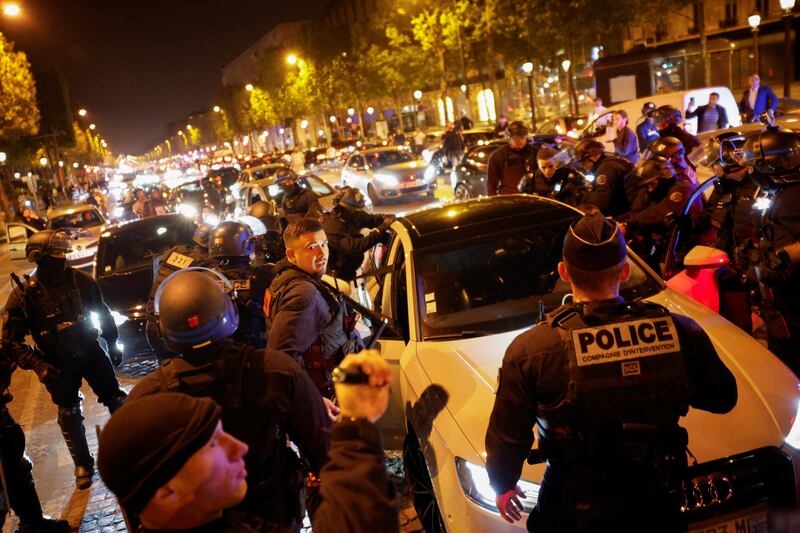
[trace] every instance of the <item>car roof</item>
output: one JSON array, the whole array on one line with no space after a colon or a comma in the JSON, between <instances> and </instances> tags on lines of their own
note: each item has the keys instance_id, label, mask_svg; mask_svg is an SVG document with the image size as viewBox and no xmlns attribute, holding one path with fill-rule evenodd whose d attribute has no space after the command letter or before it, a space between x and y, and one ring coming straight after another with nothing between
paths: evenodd
<instances>
[{"instance_id":1,"label":"car roof","mask_svg":"<svg viewBox=\"0 0 800 533\"><path fill-rule=\"evenodd\" d=\"M383 147L379 147L371 148L359 151L354 153L358 153L363 155L367 155L377 153L391 152L400 151L410 152L410 149L404 146L387 146Z\"/></svg>"},{"instance_id":2,"label":"car roof","mask_svg":"<svg viewBox=\"0 0 800 533\"><path fill-rule=\"evenodd\" d=\"M191 220L180 214L171 213L149 217L142 219L126 221L110 226L101 234L101 238L109 238L131 232L141 232L143 228L154 227L160 225L169 225L171 226L183 224L194 224Z\"/></svg>"},{"instance_id":3,"label":"car roof","mask_svg":"<svg viewBox=\"0 0 800 533\"><path fill-rule=\"evenodd\" d=\"M48 214L48 218L53 218L73 213L93 210L97 210L95 205L86 203L88 204L68 204L56 207Z\"/></svg>"},{"instance_id":4,"label":"car roof","mask_svg":"<svg viewBox=\"0 0 800 533\"><path fill-rule=\"evenodd\" d=\"M581 216L581 212L565 204L549 199L536 196L519 194L513 195L477 198L460 202L446 204L411 213L399 220L406 227L413 243L414 249L418 249L456 241L475 236L498 233L507 230L560 220L576 219Z\"/></svg>"}]
</instances>

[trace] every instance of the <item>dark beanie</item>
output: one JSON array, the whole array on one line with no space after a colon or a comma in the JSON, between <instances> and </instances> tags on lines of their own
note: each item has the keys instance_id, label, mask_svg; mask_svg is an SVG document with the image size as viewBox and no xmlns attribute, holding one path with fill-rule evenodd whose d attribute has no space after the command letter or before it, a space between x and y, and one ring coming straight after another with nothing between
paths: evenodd
<instances>
[{"instance_id":1,"label":"dark beanie","mask_svg":"<svg viewBox=\"0 0 800 533\"><path fill-rule=\"evenodd\" d=\"M120 504L130 513L140 514L155 493L178 473L191 456L206 444L213 435L221 414L221 408L210 398L196 398L176 393L162 393L131 400L115 411L99 437L98 468L103 482L114 492Z\"/></svg>"},{"instance_id":2,"label":"dark beanie","mask_svg":"<svg viewBox=\"0 0 800 533\"><path fill-rule=\"evenodd\" d=\"M565 238L563 248L563 260L568 264L587 271L598 271L607 269L619 264L626 258L627 252L625 239L620 230L618 224L605 218L599 211L593 211L586 214L570 227Z\"/></svg>"}]
</instances>

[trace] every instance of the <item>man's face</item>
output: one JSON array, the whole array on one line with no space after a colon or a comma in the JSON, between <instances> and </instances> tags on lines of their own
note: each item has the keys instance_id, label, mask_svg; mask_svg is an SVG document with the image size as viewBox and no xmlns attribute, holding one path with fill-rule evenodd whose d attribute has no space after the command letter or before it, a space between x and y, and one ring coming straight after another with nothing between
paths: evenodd
<instances>
[{"instance_id":1,"label":"man's face","mask_svg":"<svg viewBox=\"0 0 800 533\"><path fill-rule=\"evenodd\" d=\"M172 481L182 486L181 492L195 496L192 505L205 511L226 509L236 505L243 500L247 490L246 471L244 457L248 450L248 446L223 430L222 422L219 421L213 435L206 445L192 455Z\"/></svg>"},{"instance_id":2,"label":"man's face","mask_svg":"<svg viewBox=\"0 0 800 533\"><path fill-rule=\"evenodd\" d=\"M525 136L520 136L512 135L509 140L511 146L515 149L522 149L526 144L527 140Z\"/></svg>"},{"instance_id":3,"label":"man's face","mask_svg":"<svg viewBox=\"0 0 800 533\"><path fill-rule=\"evenodd\" d=\"M281 188L286 191L293 191L296 185L296 180L293 178L288 178L280 183Z\"/></svg>"},{"instance_id":4,"label":"man's face","mask_svg":"<svg viewBox=\"0 0 800 533\"><path fill-rule=\"evenodd\" d=\"M758 88L760 81L760 77L757 75L753 75L748 78L749 84L750 84L750 88L753 89Z\"/></svg>"},{"instance_id":5,"label":"man's face","mask_svg":"<svg viewBox=\"0 0 800 533\"><path fill-rule=\"evenodd\" d=\"M545 177L548 180L552 178L554 174L556 169L554 161L552 159L548 160L537 160L537 165L539 169Z\"/></svg>"},{"instance_id":6,"label":"man's face","mask_svg":"<svg viewBox=\"0 0 800 533\"><path fill-rule=\"evenodd\" d=\"M312 275L319 276L323 275L326 271L329 254L328 241L324 230L306 233L302 235L296 240L287 244L286 255L288 260L302 270Z\"/></svg>"},{"instance_id":7,"label":"man's face","mask_svg":"<svg viewBox=\"0 0 800 533\"><path fill-rule=\"evenodd\" d=\"M618 114L614 114L613 117L613 124L614 128L619 130L620 129L624 128L626 125L626 121L622 116Z\"/></svg>"},{"instance_id":8,"label":"man's face","mask_svg":"<svg viewBox=\"0 0 800 533\"><path fill-rule=\"evenodd\" d=\"M140 190L136 192L136 199L139 201L144 201L146 198L145 192Z\"/></svg>"},{"instance_id":9,"label":"man's face","mask_svg":"<svg viewBox=\"0 0 800 533\"><path fill-rule=\"evenodd\" d=\"M714 94L713 94L709 96L709 106L716 106L718 101L718 96Z\"/></svg>"},{"instance_id":10,"label":"man's face","mask_svg":"<svg viewBox=\"0 0 800 533\"><path fill-rule=\"evenodd\" d=\"M602 99L598 98L597 98L594 100L596 107L602 107L603 103Z\"/></svg>"}]
</instances>

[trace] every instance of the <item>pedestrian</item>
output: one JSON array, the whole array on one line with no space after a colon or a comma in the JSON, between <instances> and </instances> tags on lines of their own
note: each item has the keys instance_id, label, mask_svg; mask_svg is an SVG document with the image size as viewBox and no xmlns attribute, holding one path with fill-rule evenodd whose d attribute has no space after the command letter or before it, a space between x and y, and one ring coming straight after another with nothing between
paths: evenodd
<instances>
[{"instance_id":1,"label":"pedestrian","mask_svg":"<svg viewBox=\"0 0 800 533\"><path fill-rule=\"evenodd\" d=\"M460 120L459 120L462 131L472 129L474 126L473 120L468 116L465 110L462 110Z\"/></svg>"},{"instance_id":2,"label":"pedestrian","mask_svg":"<svg viewBox=\"0 0 800 533\"><path fill-rule=\"evenodd\" d=\"M575 191L575 182L577 178L569 167L557 165L556 160L557 153L555 149L546 146L539 149L536 155L537 170L532 174L528 174L520 181L519 188L520 192L555 199L576 206Z\"/></svg>"},{"instance_id":3,"label":"pedestrian","mask_svg":"<svg viewBox=\"0 0 800 533\"><path fill-rule=\"evenodd\" d=\"M509 126L508 119L505 115L501 115L498 120L493 133L495 138L503 138L508 137L509 131Z\"/></svg>"},{"instance_id":4,"label":"pedestrian","mask_svg":"<svg viewBox=\"0 0 800 533\"><path fill-rule=\"evenodd\" d=\"M779 100L773 90L767 85L760 85L760 76L757 74L752 74L748 79L749 88L745 90L739 103L739 108L743 122L758 122L762 114L770 110L774 113L776 112Z\"/></svg>"},{"instance_id":5,"label":"pedestrian","mask_svg":"<svg viewBox=\"0 0 800 533\"><path fill-rule=\"evenodd\" d=\"M654 120L659 131L659 138L670 137L677 138L683 145L685 153L690 154L695 147L700 145L699 139L687 131L681 126L682 120L681 111L673 106L669 105L664 105L657 108L654 114Z\"/></svg>"},{"instance_id":6,"label":"pedestrian","mask_svg":"<svg viewBox=\"0 0 800 533\"><path fill-rule=\"evenodd\" d=\"M532 173L536 167L534 146L528 142L528 128L522 121L514 121L509 126L509 143L492 152L487 163L487 192L488 196L515 194L519 192L519 185L523 177Z\"/></svg>"},{"instance_id":7,"label":"pedestrian","mask_svg":"<svg viewBox=\"0 0 800 533\"><path fill-rule=\"evenodd\" d=\"M145 191L140 188L138 188L133 191L133 203L131 207L133 213L140 219L144 218L145 214L145 209L147 198Z\"/></svg>"},{"instance_id":8,"label":"pedestrian","mask_svg":"<svg viewBox=\"0 0 800 533\"><path fill-rule=\"evenodd\" d=\"M291 156L291 167L294 172L298 175L303 175L305 172L305 156L302 151L299 147L295 147L292 151Z\"/></svg>"},{"instance_id":9,"label":"pedestrian","mask_svg":"<svg viewBox=\"0 0 800 533\"><path fill-rule=\"evenodd\" d=\"M8 496L7 504L19 518L17 533L67 533L72 530L66 520L57 520L43 514L42 507L36 489L32 471L33 466L25 451L25 436L23 430L12 417L7 407L13 398L8 392L12 374L18 364L4 355L0 360L0 464L2 464L2 479L0 479L0 492ZM29 353L19 354L16 360L21 368L35 371L41 380L51 385L53 380L58 378L58 370L52 365ZM0 526L5 522L0 518Z\"/></svg>"},{"instance_id":10,"label":"pedestrian","mask_svg":"<svg viewBox=\"0 0 800 533\"><path fill-rule=\"evenodd\" d=\"M247 466L248 445L226 432L224 409L208 398L194 398L180 393L161 393L127 403L108 421L99 438L99 466L103 480L115 495L128 516L137 517L145 533L165 530L220 533L249 532L278 533L281 529L249 513L231 511L248 494L246 478L253 475ZM380 433L375 424L387 409L391 369L379 356L358 354L342 361L342 369L349 372L360 371L368 376L370 385L336 384L341 410L340 420L332 427L329 460L321 473L321 501L315 512L313 526L315 533L349 533L399 532L399 518L396 488L387 476Z\"/></svg>"},{"instance_id":11,"label":"pedestrian","mask_svg":"<svg viewBox=\"0 0 800 533\"><path fill-rule=\"evenodd\" d=\"M633 165L627 160L616 155L605 153L603 144L593 139L585 139L577 144L574 151L576 161L588 174L583 185L577 193L577 204L583 204L592 205L607 216L618 216L629 211L632 195L628 179L633 169Z\"/></svg>"},{"instance_id":12,"label":"pedestrian","mask_svg":"<svg viewBox=\"0 0 800 533\"><path fill-rule=\"evenodd\" d=\"M709 101L707 105L698 106L694 111L690 109L695 106L695 98L691 97L685 114L686 118L697 118L697 132L702 133L719 129L724 129L728 127L729 123L726 110L723 106L719 105L719 93L713 91L709 96Z\"/></svg>"},{"instance_id":13,"label":"pedestrian","mask_svg":"<svg viewBox=\"0 0 800 533\"><path fill-rule=\"evenodd\" d=\"M159 216L169 213L166 203L163 198L161 190L157 187L153 187L150 191L149 196L144 205L142 212L142 218L146 218L154 216Z\"/></svg>"},{"instance_id":14,"label":"pedestrian","mask_svg":"<svg viewBox=\"0 0 800 533\"><path fill-rule=\"evenodd\" d=\"M222 409L221 418L228 432L248 446L250 452L244 457L249 479L246 498L238 507L290 531L298 531L302 524L304 509L305 466L287 443L288 438L297 448L316 477L326 461L329 444L330 418L316 387L294 360L280 352L260 349L233 339L240 317L232 298L234 288L228 279L205 269L189 268L172 274L164 283L156 301L160 330L169 349L178 354L140 381L131 392L127 403L134 402L147 395L175 392L214 399Z\"/></svg>"},{"instance_id":15,"label":"pedestrian","mask_svg":"<svg viewBox=\"0 0 800 533\"><path fill-rule=\"evenodd\" d=\"M21 204L19 212L19 217L21 221L37 230L44 230L46 225L45 223L32 208L27 205L29 201L27 200Z\"/></svg>"},{"instance_id":16,"label":"pedestrian","mask_svg":"<svg viewBox=\"0 0 800 533\"><path fill-rule=\"evenodd\" d=\"M628 125L628 116L626 110L618 110L613 112L612 124L616 131L616 136L613 143L616 155L628 160L631 164L635 165L639 159L639 148L636 134Z\"/></svg>"},{"instance_id":17,"label":"pedestrian","mask_svg":"<svg viewBox=\"0 0 800 533\"><path fill-rule=\"evenodd\" d=\"M298 179L297 175L291 169L279 169L276 173L275 181L280 186L283 193L281 197L281 207L284 216L289 223L304 217L313 217L317 218L321 217L324 211L319 202L317 195L311 189L300 186L297 181Z\"/></svg>"},{"instance_id":18,"label":"pedestrian","mask_svg":"<svg viewBox=\"0 0 800 533\"><path fill-rule=\"evenodd\" d=\"M604 126L608 124L610 118L608 115L604 115L608 109L603 105L603 100L599 97L595 97L594 102L595 106L590 112L588 118L588 123L591 124L597 119L596 126Z\"/></svg>"},{"instance_id":19,"label":"pedestrian","mask_svg":"<svg viewBox=\"0 0 800 533\"><path fill-rule=\"evenodd\" d=\"M193 235L193 242L190 246L181 244L171 248L153 260L153 267L154 275L145 309L147 316L147 322L145 331L148 343L153 353L160 362L177 354L168 349L161 336L158 326L158 317L155 311L155 301L156 295L162 283L173 273L184 268L193 267L215 268L217 264L208 253L208 241L212 226L203 223L198 226Z\"/></svg>"},{"instance_id":20,"label":"pedestrian","mask_svg":"<svg viewBox=\"0 0 800 533\"><path fill-rule=\"evenodd\" d=\"M327 273L334 277L351 282L355 281L357 272L364 260L364 254L379 243L387 244L388 238L386 231L394 220L394 217L378 214L370 214L365 211L365 199L360 190L352 187L343 187L337 195L332 212L326 215L322 225L329 242L329 257ZM367 235L361 232L365 229L371 230Z\"/></svg>"},{"instance_id":21,"label":"pedestrian","mask_svg":"<svg viewBox=\"0 0 800 533\"><path fill-rule=\"evenodd\" d=\"M681 479L686 473L687 432L677 424L690 407L716 413L728 413L738 401L736 379L720 360L707 334L692 320L651 302L622 300L618 289L631 273L625 242L618 225L592 210L568 228L557 273L571 286L574 301L549 312L538 325L516 337L505 353L499 375L497 392L486 435L486 465L500 515L510 523L521 519L523 492L516 486L524 459L547 464L535 507L527 520L527 529L538 533L590 531L682 531L685 527L680 510ZM531 453L536 424L540 441L536 455Z\"/></svg>"},{"instance_id":22,"label":"pedestrian","mask_svg":"<svg viewBox=\"0 0 800 533\"><path fill-rule=\"evenodd\" d=\"M444 135L443 136L443 145L442 149L451 169L455 170L455 169L463 157L465 149L465 145L463 137L459 131L456 128L454 123L450 122L446 126Z\"/></svg>"},{"instance_id":23,"label":"pedestrian","mask_svg":"<svg viewBox=\"0 0 800 533\"><path fill-rule=\"evenodd\" d=\"M32 235L26 246L26 258L37 265L35 273L25 281L24 286L14 288L8 299L3 316L2 348L6 357L14 361L14 354L31 351L24 338L31 334L36 346L31 356L56 367L58 376L47 389L58 409L58 423L75 466L76 485L80 490L91 486L94 472L94 461L88 448L82 416L80 387L83 379L88 382L100 401L111 413L124 401L126 394L120 389L111 364L118 365L122 362L123 353L117 344L118 332L114 319L104 301L97 283L90 275L66 266L66 254L70 252L70 235L62 230L43 230ZM95 319L108 348L108 353L99 345Z\"/></svg>"},{"instance_id":24,"label":"pedestrian","mask_svg":"<svg viewBox=\"0 0 800 533\"><path fill-rule=\"evenodd\" d=\"M355 328L356 316L350 314L335 289L322 282L321 277L326 273L329 256L327 235L319 221L311 218L304 218L289 224L284 233L286 258L276 265L277 275L269 287L269 295L265 305L268 329L267 347L290 355L306 370L322 395L329 398L333 397L332 369L349 353L359 352L364 346Z\"/></svg>"}]
</instances>

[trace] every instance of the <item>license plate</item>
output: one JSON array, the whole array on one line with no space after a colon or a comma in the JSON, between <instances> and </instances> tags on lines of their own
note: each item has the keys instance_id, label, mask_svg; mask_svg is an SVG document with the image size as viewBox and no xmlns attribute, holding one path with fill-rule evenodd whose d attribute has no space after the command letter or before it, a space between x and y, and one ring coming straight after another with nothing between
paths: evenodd
<instances>
[{"instance_id":1,"label":"license plate","mask_svg":"<svg viewBox=\"0 0 800 533\"><path fill-rule=\"evenodd\" d=\"M417 180L413 180L411 181L407 181L403 182L402 186L403 188L416 187L418 184Z\"/></svg>"},{"instance_id":2,"label":"license plate","mask_svg":"<svg viewBox=\"0 0 800 533\"><path fill-rule=\"evenodd\" d=\"M722 517L699 524L694 524L690 526L689 533L768 533L768 514L766 510L752 510L748 513L734 518L730 517L726 518Z\"/></svg>"}]
</instances>

